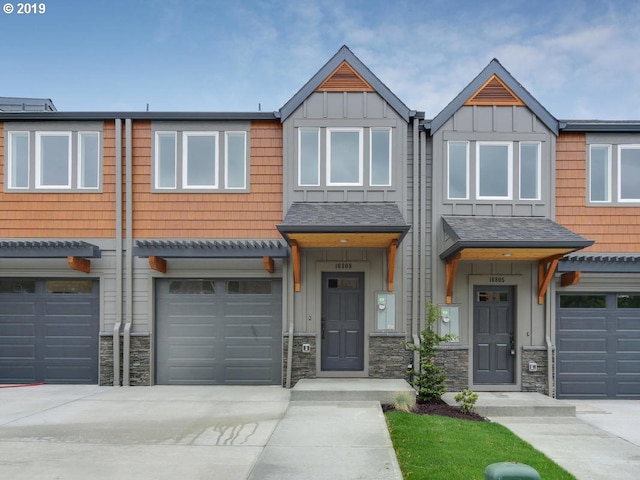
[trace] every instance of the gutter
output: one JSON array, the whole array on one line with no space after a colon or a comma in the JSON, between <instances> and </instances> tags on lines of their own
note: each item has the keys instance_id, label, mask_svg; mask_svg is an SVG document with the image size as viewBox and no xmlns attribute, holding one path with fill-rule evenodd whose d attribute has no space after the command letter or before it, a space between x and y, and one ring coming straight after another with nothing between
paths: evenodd
<instances>
[{"instance_id":1,"label":"gutter","mask_svg":"<svg viewBox=\"0 0 640 480\"><path fill-rule=\"evenodd\" d=\"M112 335L113 347L113 386L120 386L120 332L122 324L122 297L123 293L122 286L122 200L122 123L121 119L115 119L115 184L115 207L116 205L115 220L116 241L115 250L115 264L116 271L115 280L116 284L115 289L115 322Z\"/></svg>"},{"instance_id":2,"label":"gutter","mask_svg":"<svg viewBox=\"0 0 640 480\"><path fill-rule=\"evenodd\" d=\"M123 352L123 386L130 386L130 345L131 331L133 319L133 300L132 296L133 290L133 258L132 251L133 247L132 228L133 223L132 216L132 120L128 117L125 121L126 151L126 180L125 185L126 231L125 236L126 260L126 281L125 285L126 299L126 317L124 327Z\"/></svg>"}]
</instances>

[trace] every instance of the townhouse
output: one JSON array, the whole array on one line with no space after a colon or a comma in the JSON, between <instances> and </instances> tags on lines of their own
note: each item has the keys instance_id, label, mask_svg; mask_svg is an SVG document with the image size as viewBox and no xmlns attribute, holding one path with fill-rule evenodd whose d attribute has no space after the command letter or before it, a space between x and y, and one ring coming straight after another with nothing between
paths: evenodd
<instances>
[{"instance_id":1,"label":"townhouse","mask_svg":"<svg viewBox=\"0 0 640 480\"><path fill-rule=\"evenodd\" d=\"M80 113L49 111L0 112L0 205L0 382L7 383L55 382L112 385L190 384L272 384L290 387L303 378L406 378L406 368L416 360L404 343L418 342L428 301L443 309L436 328L457 338L441 347L439 360L448 374L448 388L500 391L535 391L558 396L638 397L640 303L638 228L640 122L558 121L495 59L433 120L409 108L344 45L278 112L110 112Z\"/></svg>"}]
</instances>

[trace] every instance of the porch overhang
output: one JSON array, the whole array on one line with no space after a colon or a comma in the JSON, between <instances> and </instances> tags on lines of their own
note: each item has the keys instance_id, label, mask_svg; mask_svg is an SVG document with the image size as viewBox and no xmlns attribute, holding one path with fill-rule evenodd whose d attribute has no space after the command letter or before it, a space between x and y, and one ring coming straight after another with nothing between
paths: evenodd
<instances>
[{"instance_id":1,"label":"porch overhang","mask_svg":"<svg viewBox=\"0 0 640 480\"><path fill-rule=\"evenodd\" d=\"M291 246L293 263L295 291L300 291L301 287L300 269L301 249L306 248L382 248L387 250L387 289L393 291L393 276L395 268L396 249L410 228L406 223L396 203L371 203L349 202L347 203L295 203L289 209L282 224L276 226L283 237Z\"/></svg>"},{"instance_id":2,"label":"porch overhang","mask_svg":"<svg viewBox=\"0 0 640 480\"><path fill-rule=\"evenodd\" d=\"M143 258L148 258L149 264L151 268L162 273L166 273L168 268L167 258L262 258L265 270L274 273L274 258L283 258L288 256L288 247L282 240L216 240L212 241L202 240L197 241L175 240L137 240L133 250L134 255Z\"/></svg>"},{"instance_id":3,"label":"porch overhang","mask_svg":"<svg viewBox=\"0 0 640 480\"><path fill-rule=\"evenodd\" d=\"M0 258L26 258L37 259L66 258L70 268L76 270L86 273L90 273L91 267L90 258L101 258L101 251L98 246L82 241L74 241L44 240L42 241L0 241Z\"/></svg>"},{"instance_id":4,"label":"porch overhang","mask_svg":"<svg viewBox=\"0 0 640 480\"><path fill-rule=\"evenodd\" d=\"M494 262L507 262L522 261L538 263L538 301L541 305L551 280L557 268L559 260L568 254L590 246L595 242L586 239L547 218L539 217L443 217L443 224L446 247L440 256L446 263L446 303L452 303L453 288L459 261ZM577 282L580 274L574 274L571 281Z\"/></svg>"}]
</instances>

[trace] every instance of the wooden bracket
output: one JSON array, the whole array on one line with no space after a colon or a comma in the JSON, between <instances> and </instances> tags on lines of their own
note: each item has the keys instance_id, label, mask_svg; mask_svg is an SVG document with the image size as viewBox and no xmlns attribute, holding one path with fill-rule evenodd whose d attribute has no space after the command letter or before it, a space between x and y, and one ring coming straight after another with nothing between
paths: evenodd
<instances>
[{"instance_id":1,"label":"wooden bracket","mask_svg":"<svg viewBox=\"0 0 640 480\"><path fill-rule=\"evenodd\" d=\"M80 257L72 256L68 256L67 259L69 265L71 269L79 271L86 273L90 273L91 269L91 264L90 260Z\"/></svg>"},{"instance_id":2,"label":"wooden bracket","mask_svg":"<svg viewBox=\"0 0 640 480\"><path fill-rule=\"evenodd\" d=\"M294 287L295 291L298 292L301 290L300 276L301 274L301 253L300 248L296 241L291 240L292 257L293 265Z\"/></svg>"},{"instance_id":3,"label":"wooden bracket","mask_svg":"<svg viewBox=\"0 0 640 480\"><path fill-rule=\"evenodd\" d=\"M451 305L452 301L452 295L459 262L461 255L459 252L446 260L446 267L445 271L446 275L446 303Z\"/></svg>"},{"instance_id":4,"label":"wooden bracket","mask_svg":"<svg viewBox=\"0 0 640 480\"><path fill-rule=\"evenodd\" d=\"M544 298L552 278L556 271L559 260L564 255L558 255L543 259L538 262L538 302L540 305L544 304Z\"/></svg>"},{"instance_id":5,"label":"wooden bracket","mask_svg":"<svg viewBox=\"0 0 640 480\"><path fill-rule=\"evenodd\" d=\"M574 271L572 272L568 272L561 275L561 286L564 287L570 286L578 284L581 278L581 271Z\"/></svg>"},{"instance_id":6,"label":"wooden bracket","mask_svg":"<svg viewBox=\"0 0 640 480\"><path fill-rule=\"evenodd\" d=\"M394 277L395 267L396 251L397 253L398 240L394 238L391 242L388 248L387 255L387 289L389 292L393 292Z\"/></svg>"},{"instance_id":7,"label":"wooden bracket","mask_svg":"<svg viewBox=\"0 0 640 480\"><path fill-rule=\"evenodd\" d=\"M265 270L270 273L274 273L275 271L275 263L273 258L269 256L264 256L263 259L263 265Z\"/></svg>"},{"instance_id":8,"label":"wooden bracket","mask_svg":"<svg viewBox=\"0 0 640 480\"><path fill-rule=\"evenodd\" d=\"M166 273L168 268L166 259L162 257L156 256L149 256L148 261L151 269L155 270L162 273Z\"/></svg>"}]
</instances>

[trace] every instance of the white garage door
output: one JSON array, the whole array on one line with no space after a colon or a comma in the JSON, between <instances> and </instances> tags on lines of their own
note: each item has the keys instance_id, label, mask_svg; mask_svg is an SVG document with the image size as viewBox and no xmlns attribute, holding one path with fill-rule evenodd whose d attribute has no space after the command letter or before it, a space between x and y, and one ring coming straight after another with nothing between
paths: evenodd
<instances>
[{"instance_id":1,"label":"white garage door","mask_svg":"<svg viewBox=\"0 0 640 480\"><path fill-rule=\"evenodd\" d=\"M155 375L157 384L281 384L282 334L282 289L280 280L261 279L163 279L156 282L156 350Z\"/></svg>"}]
</instances>

